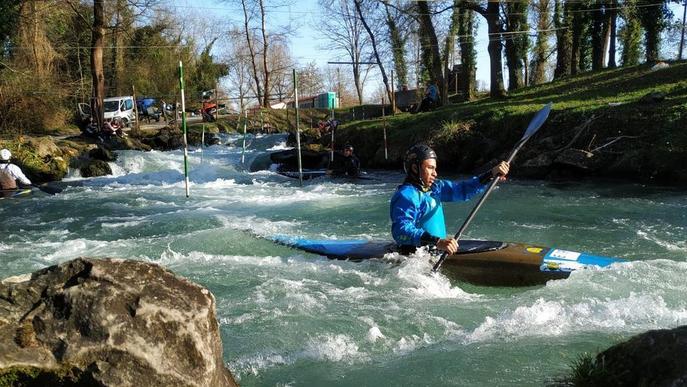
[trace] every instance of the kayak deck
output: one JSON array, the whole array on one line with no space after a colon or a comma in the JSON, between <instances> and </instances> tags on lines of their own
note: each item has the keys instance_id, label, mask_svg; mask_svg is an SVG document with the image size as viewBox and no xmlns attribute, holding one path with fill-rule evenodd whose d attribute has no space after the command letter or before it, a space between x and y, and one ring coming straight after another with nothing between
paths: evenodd
<instances>
[{"instance_id":1,"label":"kayak deck","mask_svg":"<svg viewBox=\"0 0 687 387\"><path fill-rule=\"evenodd\" d=\"M529 286L545 284L549 280L567 278L572 271L592 267L604 267L616 262L624 262L622 259L575 252L565 250L519 243L492 241L460 240L458 253L448 256L442 267L442 272L449 277L477 285L488 286ZM304 251L325 256L331 259L338 259L358 261L374 258L382 258L386 253L397 252L397 246L394 242L375 240L313 240L278 236L273 238L275 242Z\"/></svg>"}]
</instances>

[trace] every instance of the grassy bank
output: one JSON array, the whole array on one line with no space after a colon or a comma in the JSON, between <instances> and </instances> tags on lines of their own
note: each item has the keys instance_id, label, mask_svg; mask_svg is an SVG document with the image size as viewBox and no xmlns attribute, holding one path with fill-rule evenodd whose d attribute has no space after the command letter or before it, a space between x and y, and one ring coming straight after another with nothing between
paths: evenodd
<instances>
[{"instance_id":1,"label":"grassy bank","mask_svg":"<svg viewBox=\"0 0 687 387\"><path fill-rule=\"evenodd\" d=\"M466 173L474 171L484 164L505 156L522 134L533 114L548 102L553 102L554 106L548 121L523 150L515 164L524 165L545 155L550 159L549 167L530 170L529 176L546 178L552 175L620 177L674 184L687 182L687 132L687 62L683 61L653 72L649 65L587 73L539 86L524 88L503 99L486 98L471 102L450 104L432 112L415 114L404 113L382 119L342 123L337 134L337 144L348 142L356 145L357 152L368 167L400 167L403 151L414 142L423 141L433 145L439 153L443 169ZM582 163L567 162L558 156L567 150L581 151L585 158ZM383 128L386 124L388 135L389 159L384 161Z\"/></svg>"}]
</instances>

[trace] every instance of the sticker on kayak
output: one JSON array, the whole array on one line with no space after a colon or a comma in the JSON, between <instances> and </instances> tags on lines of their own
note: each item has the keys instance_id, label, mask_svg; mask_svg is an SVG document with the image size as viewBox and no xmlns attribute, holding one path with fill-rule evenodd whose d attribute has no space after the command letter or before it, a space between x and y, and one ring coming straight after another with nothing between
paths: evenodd
<instances>
[{"instance_id":1,"label":"sticker on kayak","mask_svg":"<svg viewBox=\"0 0 687 387\"><path fill-rule=\"evenodd\" d=\"M557 249L553 249L546 255L545 260L549 259L558 260L577 261L581 254L581 253L563 250Z\"/></svg>"},{"instance_id":2,"label":"sticker on kayak","mask_svg":"<svg viewBox=\"0 0 687 387\"><path fill-rule=\"evenodd\" d=\"M575 261L557 260L546 260L540 267L540 271L545 272L569 272L581 269L586 266Z\"/></svg>"},{"instance_id":3,"label":"sticker on kayak","mask_svg":"<svg viewBox=\"0 0 687 387\"><path fill-rule=\"evenodd\" d=\"M534 247L528 247L526 250L531 253L537 254L541 252L543 250L542 248Z\"/></svg>"}]
</instances>

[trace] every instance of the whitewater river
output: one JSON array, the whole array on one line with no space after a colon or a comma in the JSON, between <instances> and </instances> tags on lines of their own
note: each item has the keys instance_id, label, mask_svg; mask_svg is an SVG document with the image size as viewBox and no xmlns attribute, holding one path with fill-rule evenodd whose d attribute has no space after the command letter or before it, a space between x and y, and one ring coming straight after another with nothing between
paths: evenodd
<instances>
[{"instance_id":1,"label":"whitewater river","mask_svg":"<svg viewBox=\"0 0 687 387\"><path fill-rule=\"evenodd\" d=\"M76 185L53 197L41 193L25 199L0 201L0 278L33 271L81 256L129 258L157 263L210 289L215 294L226 363L243 386L407 385L420 386L543 385L565 374L583 352L594 353L640 332L687 324L687 195L682 191L629 184L552 184L548 182L508 180L492 194L466 233L468 238L526 242L629 259L629 263L602 270L575 271L569 279L549 282L546 286L514 289L478 287L450 280L443 275L430 275L428 256L402 257L395 255L363 263L335 261L274 244L265 238L277 234L322 238L389 238L388 200L403 175L391 172L375 173L376 179L360 184L316 180L299 187L298 182L268 171L249 173L241 165L241 149L221 145L190 152L191 198L184 196L182 152L120 152L111 177L87 179L71 176ZM455 232L475 201L445 205L448 229ZM273 136L251 140L246 161L267 150L283 147L282 138Z\"/></svg>"}]
</instances>

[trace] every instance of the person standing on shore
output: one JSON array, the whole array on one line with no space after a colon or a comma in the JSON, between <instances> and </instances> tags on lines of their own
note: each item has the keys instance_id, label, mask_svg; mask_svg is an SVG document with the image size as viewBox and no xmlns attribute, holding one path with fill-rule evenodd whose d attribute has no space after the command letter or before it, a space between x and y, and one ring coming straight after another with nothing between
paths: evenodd
<instances>
[{"instance_id":1,"label":"person standing on shore","mask_svg":"<svg viewBox=\"0 0 687 387\"><path fill-rule=\"evenodd\" d=\"M13 190L18 188L31 186L31 181L25 176L20 167L14 164L10 163L11 153L8 149L2 149L0 152L0 189L5 190ZM18 187L17 181L20 183Z\"/></svg>"}]
</instances>

